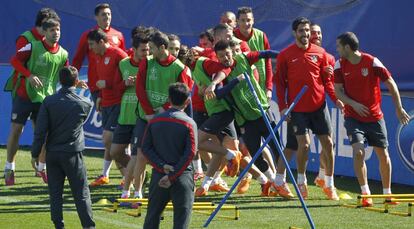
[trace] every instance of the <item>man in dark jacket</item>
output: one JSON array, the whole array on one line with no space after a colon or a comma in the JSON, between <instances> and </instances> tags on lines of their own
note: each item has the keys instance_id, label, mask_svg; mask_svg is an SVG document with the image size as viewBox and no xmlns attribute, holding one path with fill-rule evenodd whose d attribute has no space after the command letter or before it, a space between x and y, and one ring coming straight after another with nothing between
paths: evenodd
<instances>
[{"instance_id":1,"label":"man in dark jacket","mask_svg":"<svg viewBox=\"0 0 414 229\"><path fill-rule=\"evenodd\" d=\"M142 149L145 156L153 167L152 176L149 191L149 202L144 227L150 229L159 228L161 214L168 202L172 200L174 211L174 229L183 228L188 228L190 221L194 196L193 192L194 188L193 170L191 162L197 150L197 127L195 123L184 111L184 110L190 102L190 92L187 86L182 83L175 83L169 86L169 101L172 106L170 109L154 117L149 122L144 135Z\"/></svg>"},{"instance_id":2,"label":"man in dark jacket","mask_svg":"<svg viewBox=\"0 0 414 229\"><path fill-rule=\"evenodd\" d=\"M39 155L43 144L46 142L46 161L48 165L47 175L49 180L48 184L51 210L51 218L56 228L64 228L62 208L63 202L63 193L65 177L67 177L71 188L80 220L83 228L95 228L95 222L93 221L90 194L87 181L86 169L83 160L84 141L83 124L87 118L92 106L92 102L75 94L75 86L78 81L78 72L75 67L69 66L62 69L59 73L60 82L62 87L57 94L46 97L40 108L37 119L37 124L35 129L34 140L32 147L32 160L36 160Z\"/></svg>"}]
</instances>

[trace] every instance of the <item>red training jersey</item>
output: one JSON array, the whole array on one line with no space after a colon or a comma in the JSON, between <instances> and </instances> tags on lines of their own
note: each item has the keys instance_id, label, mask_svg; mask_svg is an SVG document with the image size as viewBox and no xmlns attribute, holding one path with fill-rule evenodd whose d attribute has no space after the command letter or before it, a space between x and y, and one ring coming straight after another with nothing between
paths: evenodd
<instances>
[{"instance_id":1,"label":"red training jersey","mask_svg":"<svg viewBox=\"0 0 414 229\"><path fill-rule=\"evenodd\" d=\"M82 34L74 57L72 61L73 66L80 70L85 56L87 56L88 62L88 86L90 91L93 92L100 90L96 86L96 82L98 78L94 57L97 55L93 51L89 49L87 38L88 33L91 31L100 28L97 26L87 31ZM111 45L119 48L125 51L125 42L122 33L111 27L108 29L103 29L107 36L108 41Z\"/></svg>"},{"instance_id":2,"label":"red training jersey","mask_svg":"<svg viewBox=\"0 0 414 229\"><path fill-rule=\"evenodd\" d=\"M97 55L94 57L96 69L96 73L98 77L97 81L98 80L105 80L105 88L101 89L100 97L102 98L101 105L102 107L106 107L118 104L121 102L122 94L125 89L125 85L119 70L119 62L128 55L118 47L110 46L105 51L104 55Z\"/></svg>"},{"instance_id":3,"label":"red training jersey","mask_svg":"<svg viewBox=\"0 0 414 229\"><path fill-rule=\"evenodd\" d=\"M309 44L309 47L305 50L301 49L294 43L281 51L277 58L277 66L274 81L276 87L279 109L281 111L286 108L292 103L295 97L300 91L304 85L308 85L308 89L304 95L299 101L293 110L296 112L311 112L315 111L321 107L325 101L325 91L323 81L329 80L330 75L324 71L328 64L326 55L326 51L322 48L313 44ZM287 100L286 97L286 91L287 93Z\"/></svg>"},{"instance_id":4,"label":"red training jersey","mask_svg":"<svg viewBox=\"0 0 414 229\"><path fill-rule=\"evenodd\" d=\"M353 64L346 59L342 58L336 62L334 71L335 75L335 84L343 84L345 94L353 100L364 105L369 109L370 113L367 117L362 117L355 112L351 106L345 104L345 117L351 117L363 122L374 122L383 118L383 114L381 108L381 97L380 80L385 81L391 78L391 74L377 58L365 53L361 53L361 61L357 64Z\"/></svg>"},{"instance_id":5,"label":"red training jersey","mask_svg":"<svg viewBox=\"0 0 414 229\"><path fill-rule=\"evenodd\" d=\"M323 77L323 81L325 89L326 92L332 101L332 102L336 103L337 99L334 88L334 76L332 75L329 76L331 77L324 79ZM335 62L335 57L327 52L326 51L327 60L330 67L334 68Z\"/></svg>"}]
</instances>

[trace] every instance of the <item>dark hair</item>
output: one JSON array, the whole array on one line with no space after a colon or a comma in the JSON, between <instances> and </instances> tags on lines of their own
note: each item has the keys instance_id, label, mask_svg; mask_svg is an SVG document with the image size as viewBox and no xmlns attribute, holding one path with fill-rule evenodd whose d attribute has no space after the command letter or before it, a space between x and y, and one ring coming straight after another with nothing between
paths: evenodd
<instances>
[{"instance_id":1,"label":"dark hair","mask_svg":"<svg viewBox=\"0 0 414 229\"><path fill-rule=\"evenodd\" d=\"M42 23L42 29L45 31L50 28L57 26L60 26L60 22L57 20L53 18L50 18L48 19Z\"/></svg>"},{"instance_id":2,"label":"dark hair","mask_svg":"<svg viewBox=\"0 0 414 229\"><path fill-rule=\"evenodd\" d=\"M50 8L43 8L38 11L35 22L35 26L38 27L42 26L42 22L47 18L53 18L58 21L60 22L60 18L59 17L55 11L56 10L54 10Z\"/></svg>"},{"instance_id":3,"label":"dark hair","mask_svg":"<svg viewBox=\"0 0 414 229\"><path fill-rule=\"evenodd\" d=\"M94 29L96 30L92 30L88 33L87 38L89 40L94 41L98 43L100 40L104 40L104 42L107 42L108 40L106 33L99 29Z\"/></svg>"},{"instance_id":4,"label":"dark hair","mask_svg":"<svg viewBox=\"0 0 414 229\"><path fill-rule=\"evenodd\" d=\"M337 41L338 39L341 44L341 45L346 46L344 45L349 45L352 51L357 51L359 48L359 41L356 35L352 32L345 32L337 37Z\"/></svg>"},{"instance_id":5,"label":"dark hair","mask_svg":"<svg viewBox=\"0 0 414 229\"><path fill-rule=\"evenodd\" d=\"M99 3L101 4L97 4L94 10L95 17L96 16L97 16L101 10L108 8L110 9L110 5L107 3Z\"/></svg>"},{"instance_id":6,"label":"dark hair","mask_svg":"<svg viewBox=\"0 0 414 229\"><path fill-rule=\"evenodd\" d=\"M223 31L226 31L226 33L228 29L228 25L223 24L220 24L216 25L213 29L213 35L216 36L217 36L217 34Z\"/></svg>"},{"instance_id":7,"label":"dark hair","mask_svg":"<svg viewBox=\"0 0 414 229\"><path fill-rule=\"evenodd\" d=\"M239 7L238 10L237 14L237 18L238 20L241 14L253 13L252 8L250 7Z\"/></svg>"},{"instance_id":8,"label":"dark hair","mask_svg":"<svg viewBox=\"0 0 414 229\"><path fill-rule=\"evenodd\" d=\"M173 34L169 34L168 37L169 41L173 41L176 40L180 42L182 41L180 39L177 35Z\"/></svg>"},{"instance_id":9,"label":"dark hair","mask_svg":"<svg viewBox=\"0 0 414 229\"><path fill-rule=\"evenodd\" d=\"M138 35L139 36L147 35L146 34L147 28L143 26L135 26L131 31L131 39L134 39L134 36Z\"/></svg>"},{"instance_id":10,"label":"dark hair","mask_svg":"<svg viewBox=\"0 0 414 229\"><path fill-rule=\"evenodd\" d=\"M212 29L207 29L209 30L204 31L201 33L200 33L199 37L200 39L205 37L211 42L215 41L214 40L213 33Z\"/></svg>"},{"instance_id":11,"label":"dark hair","mask_svg":"<svg viewBox=\"0 0 414 229\"><path fill-rule=\"evenodd\" d=\"M232 47L230 47L230 42L226 40L221 40L217 42L214 47L215 52L221 51Z\"/></svg>"},{"instance_id":12,"label":"dark hair","mask_svg":"<svg viewBox=\"0 0 414 229\"><path fill-rule=\"evenodd\" d=\"M190 49L185 45L181 45L180 48L179 52L177 56L177 57L181 62L187 66L190 66L192 57L192 53Z\"/></svg>"},{"instance_id":13,"label":"dark hair","mask_svg":"<svg viewBox=\"0 0 414 229\"><path fill-rule=\"evenodd\" d=\"M311 21L310 27L315 26L321 27L319 24L312 22Z\"/></svg>"},{"instance_id":14,"label":"dark hair","mask_svg":"<svg viewBox=\"0 0 414 229\"><path fill-rule=\"evenodd\" d=\"M158 48L163 45L164 45L166 49L168 47L168 43L169 41L168 36L160 31L156 31L152 33L150 37L150 41L155 44L156 47Z\"/></svg>"},{"instance_id":15,"label":"dark hair","mask_svg":"<svg viewBox=\"0 0 414 229\"><path fill-rule=\"evenodd\" d=\"M142 44L146 44L150 41L149 40L146 36L139 34L140 35L135 35L132 39L132 45L134 48L138 48L140 45L140 44L144 43Z\"/></svg>"},{"instance_id":16,"label":"dark hair","mask_svg":"<svg viewBox=\"0 0 414 229\"><path fill-rule=\"evenodd\" d=\"M295 19L292 23L292 30L295 31L296 31L299 25L302 24L309 24L310 26L311 22L308 18L304 17L299 17Z\"/></svg>"},{"instance_id":17,"label":"dark hair","mask_svg":"<svg viewBox=\"0 0 414 229\"><path fill-rule=\"evenodd\" d=\"M171 104L176 106L180 106L184 105L185 101L189 98L190 94L190 90L189 90L188 86L183 83L179 82L175 83L174 83L169 86L169 96Z\"/></svg>"},{"instance_id":18,"label":"dark hair","mask_svg":"<svg viewBox=\"0 0 414 229\"><path fill-rule=\"evenodd\" d=\"M74 86L78 78L78 71L75 67L71 66L64 66L59 72L59 76L60 84L63 86L71 87Z\"/></svg>"}]
</instances>

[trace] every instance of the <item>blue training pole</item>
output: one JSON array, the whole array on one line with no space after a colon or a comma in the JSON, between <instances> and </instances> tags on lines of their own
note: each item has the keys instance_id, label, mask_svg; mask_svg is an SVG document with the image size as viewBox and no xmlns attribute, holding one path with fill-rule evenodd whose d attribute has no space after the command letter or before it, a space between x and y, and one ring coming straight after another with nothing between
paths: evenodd
<instances>
[{"instance_id":1,"label":"blue training pole","mask_svg":"<svg viewBox=\"0 0 414 229\"><path fill-rule=\"evenodd\" d=\"M270 123L262 107L255 91L252 85L250 80L246 74L244 74L250 89L254 96L258 105L268 129L271 134L266 139L266 140L247 166L242 172L237 180L233 185L229 191L222 200L221 202L215 210L210 216L204 225L206 228L218 212L227 199L231 194L241 179L247 172L250 168L256 159L260 156L262 152L264 147L273 139L278 150L283 159L287 169L290 177L293 182L296 191L298 195L310 224L312 228L315 228L313 221L305 204L295 181L292 174L289 166L286 159L283 154L281 148L279 144L276 140L276 137L274 133L281 125L287 116L297 103L301 97L307 89L307 86L305 85L296 97L293 102L288 109L286 113L282 115L281 119L276 126L273 131L271 127Z\"/></svg>"}]
</instances>

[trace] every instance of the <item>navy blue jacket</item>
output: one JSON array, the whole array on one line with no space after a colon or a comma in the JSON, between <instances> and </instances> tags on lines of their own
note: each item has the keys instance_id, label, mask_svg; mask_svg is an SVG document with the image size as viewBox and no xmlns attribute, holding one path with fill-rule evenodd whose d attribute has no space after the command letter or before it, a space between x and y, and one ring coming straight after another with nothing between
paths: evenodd
<instances>
[{"instance_id":1,"label":"navy blue jacket","mask_svg":"<svg viewBox=\"0 0 414 229\"><path fill-rule=\"evenodd\" d=\"M166 164L170 165L174 167L174 171L168 174L170 182L174 182L185 170L193 171L191 163L194 156L197 151L197 125L186 113L173 108L172 108L154 117L147 125L142 142L142 151L155 170L160 173L164 173L163 166Z\"/></svg>"},{"instance_id":2,"label":"navy blue jacket","mask_svg":"<svg viewBox=\"0 0 414 229\"><path fill-rule=\"evenodd\" d=\"M92 107L90 100L80 96L75 93L75 88L62 87L56 94L46 97L41 106L37 118L36 125L32 147L32 157L36 158L39 156L42 146L46 142L46 153L57 152L79 152L83 151L85 147L84 140L83 124L87 118Z\"/></svg>"}]
</instances>

